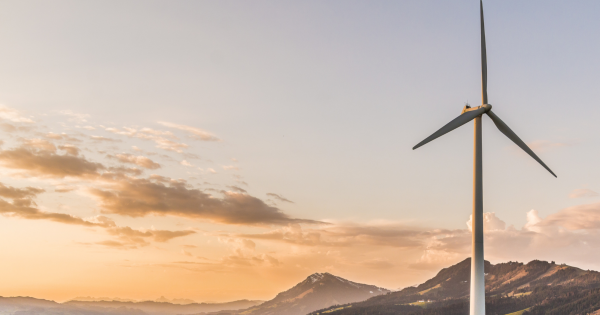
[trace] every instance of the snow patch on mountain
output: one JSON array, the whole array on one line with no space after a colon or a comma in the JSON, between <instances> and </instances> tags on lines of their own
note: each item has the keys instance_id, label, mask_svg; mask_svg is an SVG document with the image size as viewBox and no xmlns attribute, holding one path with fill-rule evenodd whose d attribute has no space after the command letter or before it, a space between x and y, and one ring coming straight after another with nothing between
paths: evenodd
<instances>
[{"instance_id":1,"label":"snow patch on mountain","mask_svg":"<svg viewBox=\"0 0 600 315\"><path fill-rule=\"evenodd\" d=\"M324 275L325 274L320 273L316 273L311 275L306 279L311 281L311 283L314 283L323 279Z\"/></svg>"}]
</instances>

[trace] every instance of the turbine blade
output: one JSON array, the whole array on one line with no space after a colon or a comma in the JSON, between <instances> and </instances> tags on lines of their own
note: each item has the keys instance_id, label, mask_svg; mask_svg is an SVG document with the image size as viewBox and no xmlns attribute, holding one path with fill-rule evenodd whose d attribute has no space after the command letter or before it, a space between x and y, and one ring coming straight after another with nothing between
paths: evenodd
<instances>
[{"instance_id":1,"label":"turbine blade","mask_svg":"<svg viewBox=\"0 0 600 315\"><path fill-rule=\"evenodd\" d=\"M481 38L481 59L482 81L482 104L488 104L487 85L487 63L486 42L485 38L484 17L482 0L480 0L480 16Z\"/></svg>"},{"instance_id":2,"label":"turbine blade","mask_svg":"<svg viewBox=\"0 0 600 315\"><path fill-rule=\"evenodd\" d=\"M540 164L555 177L557 177L547 165L527 146L508 126L495 114L491 111L486 112L500 131L528 154L535 160Z\"/></svg>"},{"instance_id":3,"label":"turbine blade","mask_svg":"<svg viewBox=\"0 0 600 315\"><path fill-rule=\"evenodd\" d=\"M465 124L484 113L485 113L486 109L482 107L477 109L476 109L465 112L450 122L428 137L413 147L413 151L414 150L435 139L461 126Z\"/></svg>"}]
</instances>

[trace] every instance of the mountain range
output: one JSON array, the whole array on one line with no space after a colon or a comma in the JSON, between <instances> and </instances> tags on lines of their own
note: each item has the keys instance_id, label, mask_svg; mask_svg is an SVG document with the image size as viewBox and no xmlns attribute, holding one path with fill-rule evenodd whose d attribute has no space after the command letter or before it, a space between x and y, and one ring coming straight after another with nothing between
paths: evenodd
<instances>
[{"instance_id":1,"label":"mountain range","mask_svg":"<svg viewBox=\"0 0 600 315\"><path fill-rule=\"evenodd\" d=\"M79 296L81 297L76 297L71 300L74 301L83 301L92 302L107 301L130 302L142 302L144 301L139 301L128 299L115 298L105 297L97 297L83 296ZM175 304L182 304L182 305L195 303L195 301L190 299L169 299L163 296L159 298L154 300L154 302L165 302Z\"/></svg>"},{"instance_id":2,"label":"mountain range","mask_svg":"<svg viewBox=\"0 0 600 315\"><path fill-rule=\"evenodd\" d=\"M101 314L124 315L176 315L181 314L242 315L304 315L310 312L333 305L359 302L375 296L389 293L389 290L375 286L353 282L327 273L315 273L288 290L280 293L272 300L265 302L244 300L226 303L192 303L183 305L165 302L150 301L140 302L121 300L101 300L91 297L82 297L63 303L26 297L0 298L0 315L52 315L56 314L73 315L97 315Z\"/></svg>"},{"instance_id":3,"label":"mountain range","mask_svg":"<svg viewBox=\"0 0 600 315\"><path fill-rule=\"evenodd\" d=\"M88 297L63 303L27 297L0 297L0 315L94 315L106 314L119 315L272 315L435 315L467 315L469 310L470 268L470 258L457 264L443 269L437 275L421 284L393 292L376 286L353 282L328 273L315 273L288 290L280 293L273 299L265 302L244 300L225 303L196 303L180 304L152 301L141 302L127 301L101 301ZM553 262L535 260L528 263L512 262L494 264L485 262L486 282L486 314L491 315L519 314L524 315L572 315L600 315L600 273Z\"/></svg>"},{"instance_id":4,"label":"mountain range","mask_svg":"<svg viewBox=\"0 0 600 315\"><path fill-rule=\"evenodd\" d=\"M559 265L552 262L535 260L526 264L515 262L502 263L494 265L485 261L486 295L486 315L502 315L517 312L523 315L538 315L589 314L600 315L600 272L581 269L563 264ZM469 313L470 267L470 258L450 267L442 269L436 276L420 285L403 289L399 291L371 298L365 301L334 306L313 312L311 315L366 315L373 314L424 315L428 314L465 315Z\"/></svg>"},{"instance_id":5,"label":"mountain range","mask_svg":"<svg viewBox=\"0 0 600 315\"><path fill-rule=\"evenodd\" d=\"M280 293L273 299L256 306L247 309L235 311L228 311L213 313L210 315L304 315L316 310L334 305L350 303L361 301L376 296L392 292L386 289L371 285L357 283L333 275L329 273L316 273L311 275L291 289Z\"/></svg>"},{"instance_id":6,"label":"mountain range","mask_svg":"<svg viewBox=\"0 0 600 315\"><path fill-rule=\"evenodd\" d=\"M88 301L81 301L74 300L63 303L59 303L52 301L27 297L0 297L0 314L5 315L96 315L104 314L119 315L165 315L192 314L212 312L233 309L243 309L260 304L264 301L258 301L242 300L224 303L192 303L183 305L164 302L147 301L143 302L115 301L90 301L94 298L87 298Z\"/></svg>"}]
</instances>

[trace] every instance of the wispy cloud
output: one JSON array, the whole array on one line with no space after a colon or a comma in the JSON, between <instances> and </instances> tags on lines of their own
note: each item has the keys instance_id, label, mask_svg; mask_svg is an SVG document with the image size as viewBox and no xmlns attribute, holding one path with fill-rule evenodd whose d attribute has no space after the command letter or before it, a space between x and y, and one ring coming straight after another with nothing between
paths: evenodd
<instances>
[{"instance_id":1,"label":"wispy cloud","mask_svg":"<svg viewBox=\"0 0 600 315\"><path fill-rule=\"evenodd\" d=\"M247 191L237 186L233 185L230 185L226 187L230 189L233 191L241 193L247 193Z\"/></svg>"},{"instance_id":2,"label":"wispy cloud","mask_svg":"<svg viewBox=\"0 0 600 315\"><path fill-rule=\"evenodd\" d=\"M33 124L29 123L25 125L17 125L9 123L4 122L0 124L0 130L1 130L8 133L23 132L27 132L32 130L33 128Z\"/></svg>"},{"instance_id":3,"label":"wispy cloud","mask_svg":"<svg viewBox=\"0 0 600 315\"><path fill-rule=\"evenodd\" d=\"M295 247L293 256L296 261L300 252L303 256L302 261L310 261L321 266L329 261L326 257L333 256L338 268L365 267L376 269L393 269L401 265L416 269L435 270L457 262L469 256L471 245L471 232L467 229L443 229L421 228L399 224L369 224L334 223L308 228L298 224L291 224L262 233L250 234L222 234L221 237L253 240L258 244L265 242L288 244ZM508 225L493 213L484 213L484 224L486 247L486 258L500 261L519 259L523 260L542 259L562 261L569 259L594 263L599 257L594 248L600 247L600 240L596 237L600 232L600 203L567 208L543 218L533 209L526 214L526 225L520 229ZM285 262L285 253L280 253L277 258ZM389 263L392 256L395 264ZM371 258L365 261L365 255Z\"/></svg>"},{"instance_id":4,"label":"wispy cloud","mask_svg":"<svg viewBox=\"0 0 600 315\"><path fill-rule=\"evenodd\" d=\"M543 152L558 148L572 146L576 144L576 142L574 141L565 141L561 142L559 141L537 140L538 141L534 141L527 144L533 151L539 152Z\"/></svg>"},{"instance_id":5,"label":"wispy cloud","mask_svg":"<svg viewBox=\"0 0 600 315\"><path fill-rule=\"evenodd\" d=\"M191 187L183 180L172 180L165 177L155 176L148 179L136 178L127 174L138 176L143 172L135 168L107 167L101 163L93 162L82 156L67 154L58 154L55 146L45 142L29 142L25 145L14 149L0 150L0 164L13 170L18 170L29 176L45 178L78 178L88 181L92 185L88 190L100 203L103 212L135 217L154 215L170 215L196 219L202 219L225 224L248 225L283 225L291 223L320 223L312 220L296 219L291 217L275 207L268 205L260 199L241 192L223 191L220 197L212 195ZM150 169L158 168L158 164L144 157L122 154L118 154L110 157L125 163L131 163Z\"/></svg>"},{"instance_id":6,"label":"wispy cloud","mask_svg":"<svg viewBox=\"0 0 600 315\"><path fill-rule=\"evenodd\" d=\"M230 246L233 253L222 258L218 263L227 266L251 266L267 264L271 266L277 266L281 264L280 261L268 254L256 254L256 244L252 240L240 238L224 238L219 241Z\"/></svg>"},{"instance_id":7,"label":"wispy cloud","mask_svg":"<svg viewBox=\"0 0 600 315\"><path fill-rule=\"evenodd\" d=\"M61 110L63 111L59 111L59 114L69 117L69 121L71 121L81 123L87 122L87 118L88 120L90 116L89 114L76 113L70 110Z\"/></svg>"},{"instance_id":8,"label":"wispy cloud","mask_svg":"<svg viewBox=\"0 0 600 315\"><path fill-rule=\"evenodd\" d=\"M204 219L219 223L242 225L283 225L291 223L319 223L318 221L299 219L295 219L284 213L280 209L268 205L259 199L244 193L223 191L221 197L208 194L201 190L188 187L185 181L165 181L161 178L153 179L140 179L125 177L119 177L109 183L109 189L91 188L89 192L99 200L102 212L134 217L139 217L153 215L169 215L195 219Z\"/></svg>"},{"instance_id":9,"label":"wispy cloud","mask_svg":"<svg viewBox=\"0 0 600 315\"><path fill-rule=\"evenodd\" d=\"M599 196L600 195L596 192L589 189L584 188L582 189L576 189L571 192L568 196L569 198L574 199L578 198L595 197Z\"/></svg>"},{"instance_id":10,"label":"wispy cloud","mask_svg":"<svg viewBox=\"0 0 600 315\"><path fill-rule=\"evenodd\" d=\"M33 123L35 122L31 119L23 116L20 112L15 109L1 105L0 106L0 118L3 119L14 122L19 123Z\"/></svg>"},{"instance_id":11,"label":"wispy cloud","mask_svg":"<svg viewBox=\"0 0 600 315\"><path fill-rule=\"evenodd\" d=\"M22 170L33 176L65 178L69 176L74 177L81 177L91 175L97 175L99 171L106 169L102 164L91 162L82 157L70 155L60 155L52 150L36 150L25 147L6 150L0 150L0 162L3 166L11 169Z\"/></svg>"},{"instance_id":12,"label":"wispy cloud","mask_svg":"<svg viewBox=\"0 0 600 315\"><path fill-rule=\"evenodd\" d=\"M294 203L292 201L278 194L272 193L267 193L266 195L269 197L273 198L278 201L290 203Z\"/></svg>"},{"instance_id":13,"label":"wispy cloud","mask_svg":"<svg viewBox=\"0 0 600 315\"><path fill-rule=\"evenodd\" d=\"M180 163L181 165L189 167L193 167L193 165L186 160L182 160Z\"/></svg>"},{"instance_id":14,"label":"wispy cloud","mask_svg":"<svg viewBox=\"0 0 600 315\"><path fill-rule=\"evenodd\" d=\"M49 132L43 135L46 139L50 139L55 141L57 140L71 142L81 142L81 140L65 133L58 134L51 132Z\"/></svg>"},{"instance_id":15,"label":"wispy cloud","mask_svg":"<svg viewBox=\"0 0 600 315\"><path fill-rule=\"evenodd\" d=\"M93 135L89 137L94 141L99 142L121 142L121 140L117 139L109 138L102 136L97 136Z\"/></svg>"},{"instance_id":16,"label":"wispy cloud","mask_svg":"<svg viewBox=\"0 0 600 315\"><path fill-rule=\"evenodd\" d=\"M220 139L211 133L201 129L194 127L183 125L167 122L159 121L158 123L163 126L180 130L187 132L190 137L197 140L208 141L220 141Z\"/></svg>"},{"instance_id":17,"label":"wispy cloud","mask_svg":"<svg viewBox=\"0 0 600 315\"><path fill-rule=\"evenodd\" d=\"M168 132L159 131L148 128L143 128L139 129L127 127L123 127L122 129L114 128L105 128L106 131L119 135L123 135L129 137L152 141L156 143L156 147L165 150L183 153L183 150L189 147L187 144L173 141L177 139L172 133Z\"/></svg>"},{"instance_id":18,"label":"wispy cloud","mask_svg":"<svg viewBox=\"0 0 600 315\"><path fill-rule=\"evenodd\" d=\"M32 187L18 188L7 186L0 183L0 214L7 216L15 217L32 220L47 220L65 224L102 228L111 235L115 236L119 242L115 241L107 241L101 245L112 246L116 246L118 242L120 247L127 247L129 248L148 245L147 238L157 242L166 242L174 238L190 235L195 233L195 231L189 230L178 231L160 230L149 230L143 231L130 228L117 226L113 220L105 216L96 216L89 219L85 219L68 214L42 211L38 209L34 199L40 194L44 192L44 190Z\"/></svg>"},{"instance_id":19,"label":"wispy cloud","mask_svg":"<svg viewBox=\"0 0 600 315\"><path fill-rule=\"evenodd\" d=\"M75 156L78 156L80 152L80 149L77 147L73 145L69 144L64 144L66 145L62 145L58 146L58 149L65 151L67 154Z\"/></svg>"},{"instance_id":20,"label":"wispy cloud","mask_svg":"<svg viewBox=\"0 0 600 315\"><path fill-rule=\"evenodd\" d=\"M134 164L147 169L157 169L161 167L161 165L144 156L137 156L129 154L120 154L110 155L110 154L106 156L110 157L109 158L118 160L120 162L125 163Z\"/></svg>"}]
</instances>

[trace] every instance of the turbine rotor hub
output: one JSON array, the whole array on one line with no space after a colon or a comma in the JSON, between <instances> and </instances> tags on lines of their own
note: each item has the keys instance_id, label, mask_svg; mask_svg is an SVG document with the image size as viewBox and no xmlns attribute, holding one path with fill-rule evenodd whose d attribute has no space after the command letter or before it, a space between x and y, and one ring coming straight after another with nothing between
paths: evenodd
<instances>
[{"instance_id":1,"label":"turbine rotor hub","mask_svg":"<svg viewBox=\"0 0 600 315\"><path fill-rule=\"evenodd\" d=\"M463 114L466 112L468 112L483 109L481 108L485 109L485 113L489 112L491 110L492 106L491 104L486 104L476 107L470 107L469 105L465 105L465 106L462 111L461 114Z\"/></svg>"}]
</instances>

